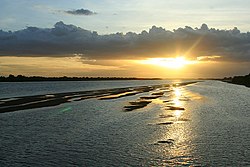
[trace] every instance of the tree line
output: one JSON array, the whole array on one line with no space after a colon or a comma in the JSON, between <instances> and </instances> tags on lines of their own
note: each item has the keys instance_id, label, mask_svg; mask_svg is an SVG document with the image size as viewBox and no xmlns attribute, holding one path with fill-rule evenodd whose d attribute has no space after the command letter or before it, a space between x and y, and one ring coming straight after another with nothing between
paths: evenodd
<instances>
[{"instance_id":1,"label":"tree line","mask_svg":"<svg viewBox=\"0 0 250 167\"><path fill-rule=\"evenodd\" d=\"M90 81L107 80L160 80L160 78L145 78L127 77L69 77L65 76L61 77L52 77L34 76L27 76L19 75L15 76L11 74L10 75L6 77L4 76L0 76L0 82L21 82L38 81Z\"/></svg>"},{"instance_id":2,"label":"tree line","mask_svg":"<svg viewBox=\"0 0 250 167\"><path fill-rule=\"evenodd\" d=\"M250 87L250 72L249 74L244 76L240 76L228 77L228 78L226 77L222 80L226 82L242 85L246 85L244 86Z\"/></svg>"}]
</instances>

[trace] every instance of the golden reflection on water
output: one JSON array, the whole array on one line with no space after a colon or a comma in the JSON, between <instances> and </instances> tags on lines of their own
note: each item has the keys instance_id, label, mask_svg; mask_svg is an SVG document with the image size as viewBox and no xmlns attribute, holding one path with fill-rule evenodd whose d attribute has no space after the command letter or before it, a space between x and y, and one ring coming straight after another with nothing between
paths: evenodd
<instances>
[{"instance_id":1,"label":"golden reflection on water","mask_svg":"<svg viewBox=\"0 0 250 167\"><path fill-rule=\"evenodd\" d=\"M163 105L164 104L163 100L159 99L153 99L152 102L156 104Z\"/></svg>"},{"instance_id":2,"label":"golden reflection on water","mask_svg":"<svg viewBox=\"0 0 250 167\"><path fill-rule=\"evenodd\" d=\"M182 110L177 110L174 112L174 116L175 116L177 120L179 119L183 112Z\"/></svg>"},{"instance_id":3,"label":"golden reflection on water","mask_svg":"<svg viewBox=\"0 0 250 167\"><path fill-rule=\"evenodd\" d=\"M175 107L183 107L183 102L181 101L180 100L183 95L183 91L180 87L176 87L174 88L173 89L174 93L172 94L174 94L173 99L173 103ZM178 121L179 116L180 118L183 113L183 110L174 110L174 115Z\"/></svg>"},{"instance_id":4,"label":"golden reflection on water","mask_svg":"<svg viewBox=\"0 0 250 167\"><path fill-rule=\"evenodd\" d=\"M175 106L181 106L182 104L180 100L179 101L179 97L174 97L173 102Z\"/></svg>"},{"instance_id":5,"label":"golden reflection on water","mask_svg":"<svg viewBox=\"0 0 250 167\"><path fill-rule=\"evenodd\" d=\"M180 97L182 93L181 92L180 88L179 87L175 87L174 89L174 93L176 97Z\"/></svg>"},{"instance_id":6,"label":"golden reflection on water","mask_svg":"<svg viewBox=\"0 0 250 167\"><path fill-rule=\"evenodd\" d=\"M162 139L166 140L173 139L174 141L173 145L169 145L169 147L162 147L162 152L164 157L166 157L167 164L172 166L173 165L190 165L195 161L192 157L192 149L193 149L191 144L192 136L194 136L189 122L187 121L180 121L183 120L188 120L189 113L185 107L185 102L186 104L188 100L179 100L182 99L187 98L186 95L190 93L184 88L186 87L173 87L172 101L172 105L170 106L178 107L182 107L186 109L184 110L167 110L168 114L172 114L174 117L174 123L169 126L166 126L166 132L162 134Z\"/></svg>"}]
</instances>

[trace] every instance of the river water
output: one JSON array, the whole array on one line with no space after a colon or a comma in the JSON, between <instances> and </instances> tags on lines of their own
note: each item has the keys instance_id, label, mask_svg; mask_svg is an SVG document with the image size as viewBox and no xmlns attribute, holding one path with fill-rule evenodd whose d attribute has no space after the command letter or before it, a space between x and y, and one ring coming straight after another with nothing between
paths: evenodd
<instances>
[{"instance_id":1,"label":"river water","mask_svg":"<svg viewBox=\"0 0 250 167\"><path fill-rule=\"evenodd\" d=\"M124 106L128 105L130 101L135 101L143 96L150 96L151 92L145 92L141 94L108 100L99 100L95 98L67 103L52 107L47 107L4 113L0 113L0 166L127 166L250 166L250 89L243 86L229 84L218 81L204 81L185 86L171 87L164 91L164 95L157 99L153 99L151 103L145 107L129 112L124 112ZM1 98L71 91L102 89L119 87L173 83L178 81L102 81L95 83L88 82L89 87L82 82L61 82L53 84L49 82L37 83L1 83ZM178 109L171 109L171 106L182 107Z\"/></svg>"}]
</instances>

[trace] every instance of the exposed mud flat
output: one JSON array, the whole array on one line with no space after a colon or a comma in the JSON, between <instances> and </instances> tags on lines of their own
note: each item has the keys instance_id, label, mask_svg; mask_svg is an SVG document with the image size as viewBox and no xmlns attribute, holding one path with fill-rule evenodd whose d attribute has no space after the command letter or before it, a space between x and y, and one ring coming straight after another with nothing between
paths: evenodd
<instances>
[{"instance_id":1,"label":"exposed mud flat","mask_svg":"<svg viewBox=\"0 0 250 167\"><path fill-rule=\"evenodd\" d=\"M185 108L181 107L171 106L167 106L167 110L185 110Z\"/></svg>"},{"instance_id":2,"label":"exposed mud flat","mask_svg":"<svg viewBox=\"0 0 250 167\"><path fill-rule=\"evenodd\" d=\"M160 98L164 94L162 90L167 90L171 86L180 86L191 84L196 82L184 82L186 83L181 83L177 85L176 84L172 85L167 84L147 86L143 86L123 88L118 88L101 90L87 91L74 92L60 93L40 95L30 96L18 97L8 98L4 98L0 99L0 113L29 109L45 107L54 106L74 101L79 101L93 98L97 98L100 100L109 100L116 99L129 96L133 96L137 94L148 92L156 90L161 90L161 92L154 92L152 96L144 96L140 97L140 101L145 101L140 102L135 105L127 106L125 108L126 111L133 111L131 110L142 108L148 105L151 102L145 102L147 100Z\"/></svg>"},{"instance_id":3,"label":"exposed mud flat","mask_svg":"<svg viewBox=\"0 0 250 167\"><path fill-rule=\"evenodd\" d=\"M139 97L142 99L156 99L162 96L160 95L156 95L158 96L147 96Z\"/></svg>"},{"instance_id":4,"label":"exposed mud flat","mask_svg":"<svg viewBox=\"0 0 250 167\"><path fill-rule=\"evenodd\" d=\"M168 140L163 140L157 141L156 145L157 144L172 144L170 145L174 144L174 140L172 139L166 139Z\"/></svg>"},{"instance_id":5,"label":"exposed mud flat","mask_svg":"<svg viewBox=\"0 0 250 167\"><path fill-rule=\"evenodd\" d=\"M166 115L162 114L158 116L160 117L158 118L171 118L175 116L173 115Z\"/></svg>"},{"instance_id":6,"label":"exposed mud flat","mask_svg":"<svg viewBox=\"0 0 250 167\"><path fill-rule=\"evenodd\" d=\"M146 107L150 102L151 104L151 101L136 101L132 102L128 102L132 105L126 106L124 106L124 110L127 111L133 111L133 110L142 108Z\"/></svg>"},{"instance_id":7,"label":"exposed mud flat","mask_svg":"<svg viewBox=\"0 0 250 167\"><path fill-rule=\"evenodd\" d=\"M155 125L170 125L175 123L173 122L172 122L168 121L170 122L164 122L158 123Z\"/></svg>"},{"instance_id":8,"label":"exposed mud flat","mask_svg":"<svg viewBox=\"0 0 250 167\"><path fill-rule=\"evenodd\" d=\"M152 95L160 95L160 96L164 95L164 92L154 92L156 93L152 93Z\"/></svg>"}]
</instances>

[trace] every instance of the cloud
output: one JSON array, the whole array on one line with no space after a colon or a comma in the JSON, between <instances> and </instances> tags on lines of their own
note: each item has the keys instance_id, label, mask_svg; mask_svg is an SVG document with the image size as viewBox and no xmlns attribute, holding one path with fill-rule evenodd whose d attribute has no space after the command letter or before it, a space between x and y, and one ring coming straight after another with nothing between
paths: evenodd
<instances>
[{"instance_id":1,"label":"cloud","mask_svg":"<svg viewBox=\"0 0 250 167\"><path fill-rule=\"evenodd\" d=\"M91 11L87 9L76 9L78 10L73 10L65 11L65 13L73 15L86 15L86 16L98 14L95 12Z\"/></svg>"},{"instance_id":2,"label":"cloud","mask_svg":"<svg viewBox=\"0 0 250 167\"><path fill-rule=\"evenodd\" d=\"M76 54L89 60L108 59L131 59L129 60L138 59L165 57L174 57L180 55L184 55L192 59L200 59L200 61L250 61L250 32L242 33L236 28L229 30L222 30L211 28L204 24L199 28L192 28L188 26L171 31L165 29L161 27L152 26L148 31L143 31L140 33L129 32L125 34L121 33L117 33L105 35L100 35L96 32L83 29L74 25L67 25L62 22L57 22L53 28L46 28L28 27L22 30L12 32L8 32L0 30L0 55L5 56L19 56L70 57Z\"/></svg>"}]
</instances>

